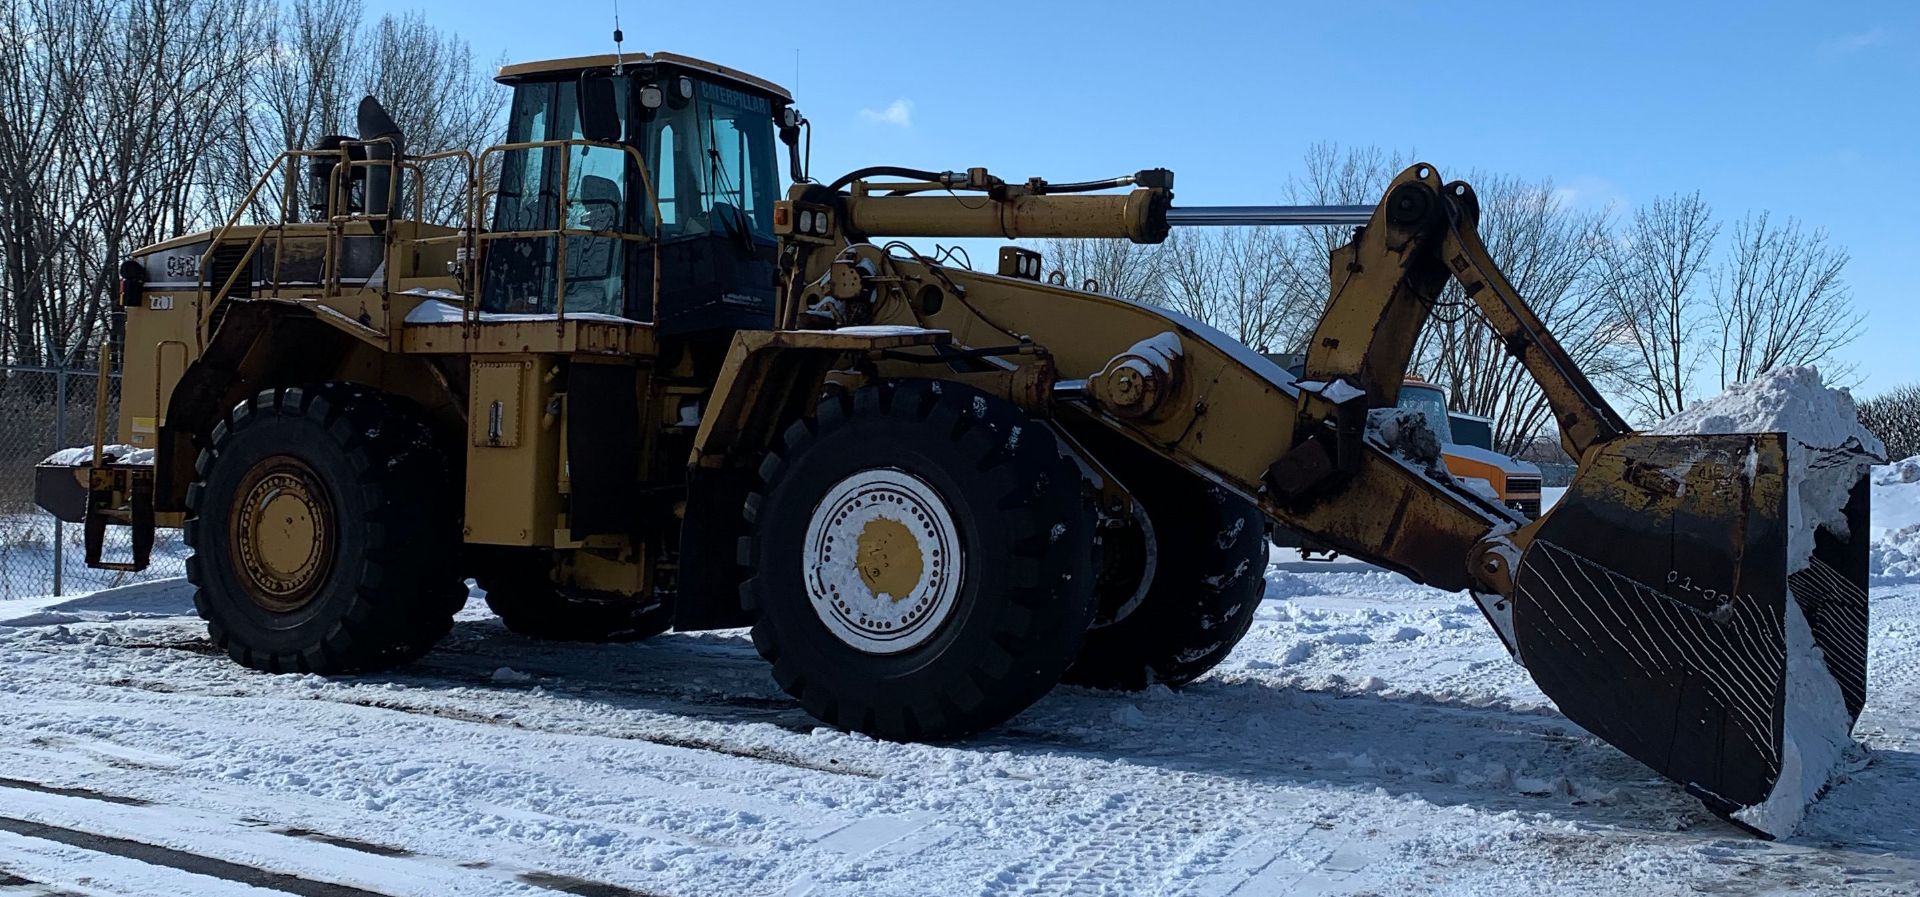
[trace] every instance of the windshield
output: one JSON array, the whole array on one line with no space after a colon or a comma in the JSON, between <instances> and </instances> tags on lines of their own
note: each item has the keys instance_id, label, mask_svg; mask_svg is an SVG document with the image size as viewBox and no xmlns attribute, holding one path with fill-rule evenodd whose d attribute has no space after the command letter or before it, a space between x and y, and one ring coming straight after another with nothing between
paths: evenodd
<instances>
[{"instance_id":1,"label":"windshield","mask_svg":"<svg viewBox=\"0 0 1920 897\"><path fill-rule=\"evenodd\" d=\"M494 210L494 231L503 235L488 246L481 309L496 312L551 314L562 308L556 288L564 281L564 308L569 314L592 313L620 316L626 313L624 284L629 253L625 242L614 234L640 232L629 219L628 156L618 148L577 146L503 150ZM584 138L574 82L542 82L517 85L509 118L508 144ZM626 77L613 77L614 111L623 129L629 119ZM572 232L559 241L556 231L563 227ZM559 181L565 172L564 208Z\"/></svg>"},{"instance_id":2,"label":"windshield","mask_svg":"<svg viewBox=\"0 0 1920 897\"><path fill-rule=\"evenodd\" d=\"M739 233L772 242L772 211L777 189L771 102L766 98L717 84L696 81L695 97L681 108L659 110L649 127L648 158L659 160L655 186L660 198L662 237L669 238L717 233Z\"/></svg>"},{"instance_id":3,"label":"windshield","mask_svg":"<svg viewBox=\"0 0 1920 897\"><path fill-rule=\"evenodd\" d=\"M1405 384L1399 394L1398 407L1405 410L1419 411L1442 444L1453 444L1445 394L1440 388L1428 385Z\"/></svg>"}]
</instances>

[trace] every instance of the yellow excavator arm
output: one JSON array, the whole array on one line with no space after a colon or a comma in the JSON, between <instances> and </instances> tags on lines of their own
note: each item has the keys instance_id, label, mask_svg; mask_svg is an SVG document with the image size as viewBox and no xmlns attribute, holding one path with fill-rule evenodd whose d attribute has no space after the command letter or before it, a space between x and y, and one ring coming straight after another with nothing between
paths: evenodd
<instances>
[{"instance_id":1,"label":"yellow excavator arm","mask_svg":"<svg viewBox=\"0 0 1920 897\"><path fill-rule=\"evenodd\" d=\"M1478 236L1479 205L1471 187L1418 163L1395 177L1378 206L1185 209L1172 205L1172 174L1159 170L1088 184L1005 183L977 168L964 174L873 168L828 185L798 185L774 215L782 246L778 322L789 331L881 326L928 336L921 345L886 351L831 377L930 377L968 381L1051 421L1070 447L1090 428L1121 436L1254 502L1271 522L1441 589L1470 591L1513 654L1570 718L1683 785L1725 816L1764 801L1781 774L1786 693L1787 457L1782 433L1653 437L1632 432L1504 277ZM1166 309L1041 281L1039 259L1021 248L1003 250L997 274L939 263L885 237L1087 237L1159 242L1172 227L1243 224L1355 224L1354 238L1329 256L1332 290L1297 379L1219 331ZM1542 388L1578 474L1559 506L1530 522L1452 479L1417 422L1393 410L1419 336L1447 279L1458 280L1479 315ZM1864 542L1829 532L1814 560L1823 575L1794 578L1793 590L1814 613L1813 631L1855 717L1864 698ZM1124 504L1126 489L1087 457L1108 503Z\"/></svg>"}]
</instances>

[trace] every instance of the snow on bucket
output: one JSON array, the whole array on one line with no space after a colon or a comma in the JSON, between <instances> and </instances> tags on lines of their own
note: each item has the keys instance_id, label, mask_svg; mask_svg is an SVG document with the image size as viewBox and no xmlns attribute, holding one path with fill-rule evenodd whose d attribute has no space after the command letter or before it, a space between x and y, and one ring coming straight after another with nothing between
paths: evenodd
<instances>
[{"instance_id":1,"label":"snow on bucket","mask_svg":"<svg viewBox=\"0 0 1920 897\"><path fill-rule=\"evenodd\" d=\"M1812 368L1784 368L1700 403L1653 429L1605 443L1585 458L1566 496L1533 530L1517 574L1513 614L1516 654L1569 718L1679 783L1729 820L1772 838L1791 834L1846 748L1865 694L1868 470L1884 449L1857 421L1850 396L1824 386Z\"/></svg>"}]
</instances>

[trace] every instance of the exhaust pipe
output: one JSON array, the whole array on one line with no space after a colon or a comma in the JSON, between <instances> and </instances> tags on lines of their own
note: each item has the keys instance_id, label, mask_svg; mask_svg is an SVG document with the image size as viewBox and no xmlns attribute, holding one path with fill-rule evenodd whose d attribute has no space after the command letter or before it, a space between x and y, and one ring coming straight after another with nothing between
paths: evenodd
<instances>
[{"instance_id":1,"label":"exhaust pipe","mask_svg":"<svg viewBox=\"0 0 1920 897\"><path fill-rule=\"evenodd\" d=\"M398 160L405 157L404 134L381 104L371 95L362 98L357 110L357 129L361 141L391 141L374 143L366 147L368 160L377 163L367 167L365 202L365 213L371 216L387 215L400 198L394 183ZM375 233L383 233L386 222L376 217L371 223Z\"/></svg>"}]
</instances>

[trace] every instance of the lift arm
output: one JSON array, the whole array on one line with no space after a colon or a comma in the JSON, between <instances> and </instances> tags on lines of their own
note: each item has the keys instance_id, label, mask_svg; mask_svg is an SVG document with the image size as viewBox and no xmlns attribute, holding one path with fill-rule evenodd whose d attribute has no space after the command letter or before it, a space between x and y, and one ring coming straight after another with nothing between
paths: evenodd
<instances>
[{"instance_id":1,"label":"lift arm","mask_svg":"<svg viewBox=\"0 0 1920 897\"><path fill-rule=\"evenodd\" d=\"M951 333L945 364L868 362L879 376L945 376L1008 384L1007 397L1061 427L1101 426L1255 502L1272 522L1439 588L1471 591L1502 640L1567 716L1695 793L1728 817L1767 799L1785 764L1788 455L1783 434L1650 436L1632 433L1502 274L1477 234L1480 208L1471 188L1419 163L1396 176L1377 207L1180 208L1171 204L1171 178L1106 182L1134 188L1126 195L1061 194L1042 181L1008 186L977 171L899 187L855 184L852 193L805 185L792 194L783 236L782 319L813 328L878 323ZM1196 320L1150 305L1038 282L1038 261L1013 249L996 276L955 267L874 240L883 235L1099 237L1157 243L1172 226L1232 224L1354 225L1354 239L1330 253L1331 294L1307 348L1306 376L1298 381L1257 353ZM1531 523L1457 483L1394 406L1422 328L1450 278L1541 388L1579 473L1558 506ZM1793 586L1853 717L1865 696L1864 516L1850 533L1823 533L1810 568L1792 573Z\"/></svg>"}]
</instances>

